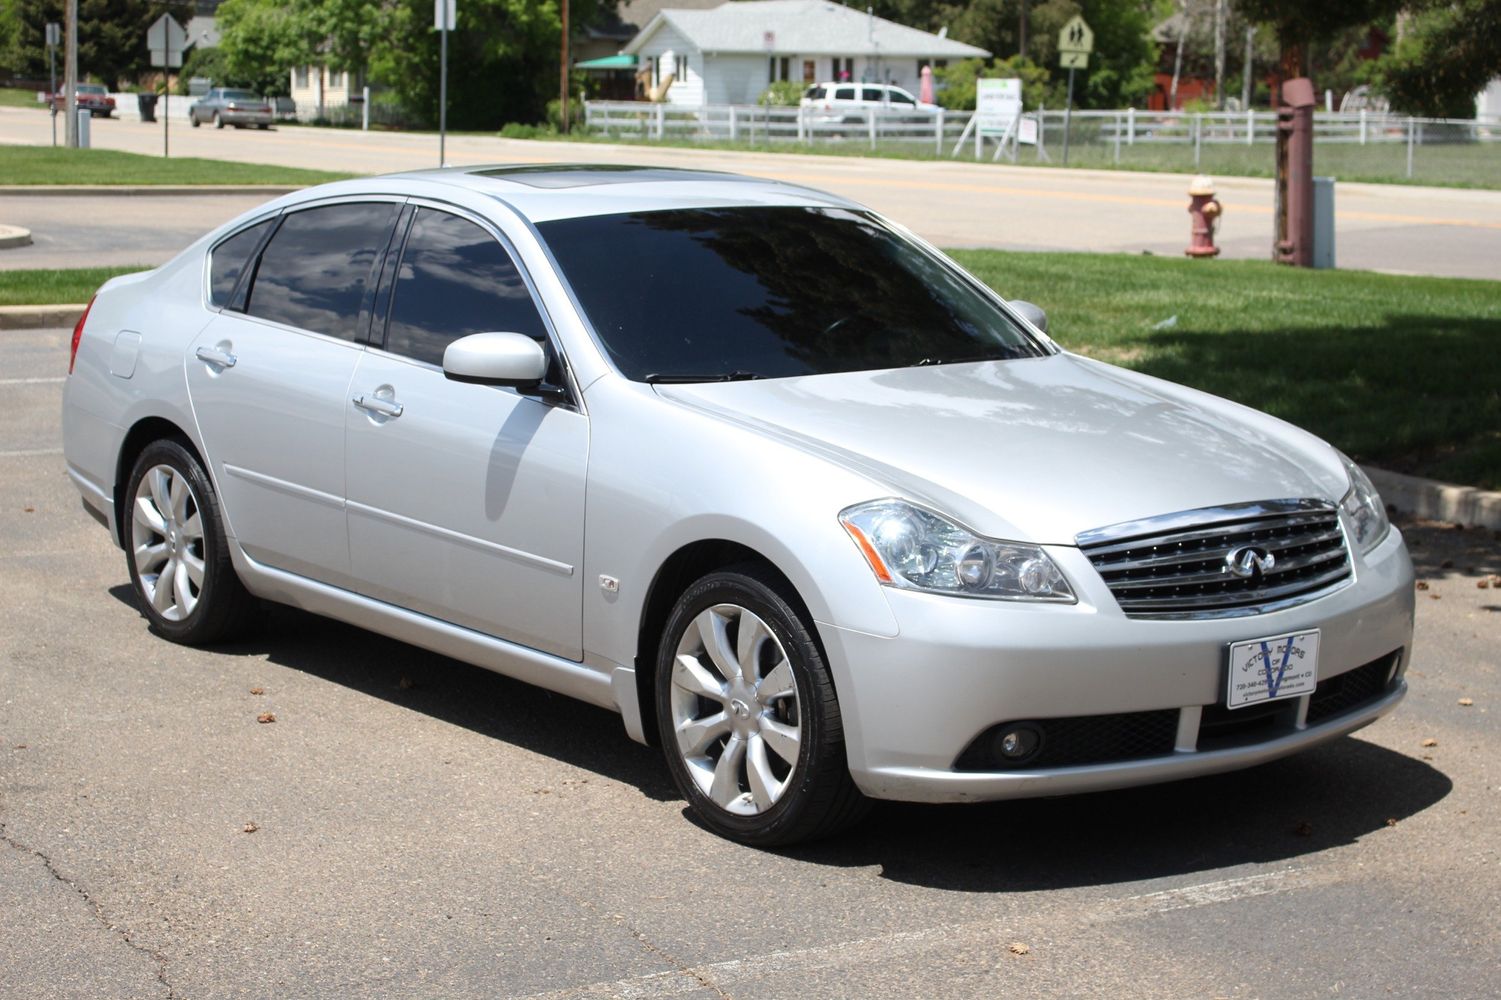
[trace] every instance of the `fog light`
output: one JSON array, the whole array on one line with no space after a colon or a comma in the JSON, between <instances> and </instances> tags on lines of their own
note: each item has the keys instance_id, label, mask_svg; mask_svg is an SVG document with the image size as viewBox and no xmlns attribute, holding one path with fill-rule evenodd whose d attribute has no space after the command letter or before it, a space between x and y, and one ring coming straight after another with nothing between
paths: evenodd
<instances>
[{"instance_id":1,"label":"fog light","mask_svg":"<svg viewBox=\"0 0 1501 1000\"><path fill-rule=\"evenodd\" d=\"M994 744L997 755L1003 760L1010 763L1020 762L1034 755L1041 745L1041 732L1031 725L1021 725L1006 728L999 733Z\"/></svg>"}]
</instances>

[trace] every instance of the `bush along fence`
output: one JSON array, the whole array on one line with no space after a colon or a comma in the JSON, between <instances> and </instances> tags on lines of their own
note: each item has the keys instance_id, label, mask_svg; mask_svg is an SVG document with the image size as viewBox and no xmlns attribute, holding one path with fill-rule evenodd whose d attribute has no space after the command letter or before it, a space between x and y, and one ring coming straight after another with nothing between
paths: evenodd
<instances>
[{"instance_id":1,"label":"bush along fence","mask_svg":"<svg viewBox=\"0 0 1501 1000\"><path fill-rule=\"evenodd\" d=\"M591 101L585 104L585 128L594 135L642 142L717 143L756 147L799 145L823 152L870 152L928 158L1004 159L1027 163L1062 163L1067 131L1068 165L1270 176L1277 121L1275 112L1154 112L1131 109L1071 112L1043 109L1026 113L1011 134L988 128L977 142L970 111L917 112L909 108L851 108L831 112L821 108L744 105L677 106L666 104ZM1349 179L1501 187L1501 121L1430 119L1366 112L1315 114L1315 154L1319 172Z\"/></svg>"}]
</instances>

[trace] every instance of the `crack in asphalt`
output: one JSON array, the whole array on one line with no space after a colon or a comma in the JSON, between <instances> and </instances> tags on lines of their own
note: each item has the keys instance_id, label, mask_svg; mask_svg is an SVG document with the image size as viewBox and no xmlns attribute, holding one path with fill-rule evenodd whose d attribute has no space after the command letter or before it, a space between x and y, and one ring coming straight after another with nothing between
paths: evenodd
<instances>
[{"instance_id":1,"label":"crack in asphalt","mask_svg":"<svg viewBox=\"0 0 1501 1000\"><path fill-rule=\"evenodd\" d=\"M32 856L41 861L46 871L54 880L70 889L87 903L94 918L107 930L117 935L127 947L150 958L156 964L156 977L166 990L168 1000L178 997L166 974L168 960L162 952L139 944L132 940L129 932L113 924L105 914L102 905L82 886L60 873L47 854L15 839L9 833L4 822L0 822L0 840L12 849Z\"/></svg>"}]
</instances>

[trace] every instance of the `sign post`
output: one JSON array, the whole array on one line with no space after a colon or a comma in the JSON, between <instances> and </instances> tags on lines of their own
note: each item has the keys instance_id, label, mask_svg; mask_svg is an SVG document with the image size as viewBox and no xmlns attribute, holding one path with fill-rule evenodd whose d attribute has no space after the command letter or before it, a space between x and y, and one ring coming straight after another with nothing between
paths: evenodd
<instances>
[{"instance_id":1,"label":"sign post","mask_svg":"<svg viewBox=\"0 0 1501 1000\"><path fill-rule=\"evenodd\" d=\"M186 30L169 14L162 14L147 30L147 46L151 54L151 65L164 68L164 93L163 128L164 158L169 156L170 106L171 80L170 69L182 67L183 51L187 42Z\"/></svg>"},{"instance_id":2,"label":"sign post","mask_svg":"<svg viewBox=\"0 0 1501 1000\"><path fill-rule=\"evenodd\" d=\"M52 146L57 146L57 128L56 124L57 114L56 98L57 90L55 57L57 48L61 40L61 25L55 22L48 22L45 26L45 43L48 53L50 81L49 95L49 102L52 125Z\"/></svg>"},{"instance_id":3,"label":"sign post","mask_svg":"<svg viewBox=\"0 0 1501 1000\"><path fill-rule=\"evenodd\" d=\"M435 0L435 27L440 31L440 106L439 110L440 126L440 167L446 166L446 132L448 49L448 34L456 21L456 0Z\"/></svg>"},{"instance_id":4,"label":"sign post","mask_svg":"<svg viewBox=\"0 0 1501 1000\"><path fill-rule=\"evenodd\" d=\"M1080 15L1075 15L1061 30L1058 43L1060 66L1069 70L1068 93L1065 112L1063 158L1064 166L1068 163L1072 102L1076 69L1087 69L1089 56L1093 48L1093 32Z\"/></svg>"}]
</instances>

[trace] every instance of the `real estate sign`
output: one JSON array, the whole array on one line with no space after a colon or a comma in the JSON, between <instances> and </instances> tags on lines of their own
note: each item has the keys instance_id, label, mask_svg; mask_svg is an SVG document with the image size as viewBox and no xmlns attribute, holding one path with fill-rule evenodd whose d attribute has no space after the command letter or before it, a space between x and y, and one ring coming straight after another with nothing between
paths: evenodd
<instances>
[{"instance_id":1,"label":"real estate sign","mask_svg":"<svg viewBox=\"0 0 1501 1000\"><path fill-rule=\"evenodd\" d=\"M1022 88L1021 79L981 79L977 81L976 122L981 135L992 136L1006 135L1022 112Z\"/></svg>"}]
</instances>

